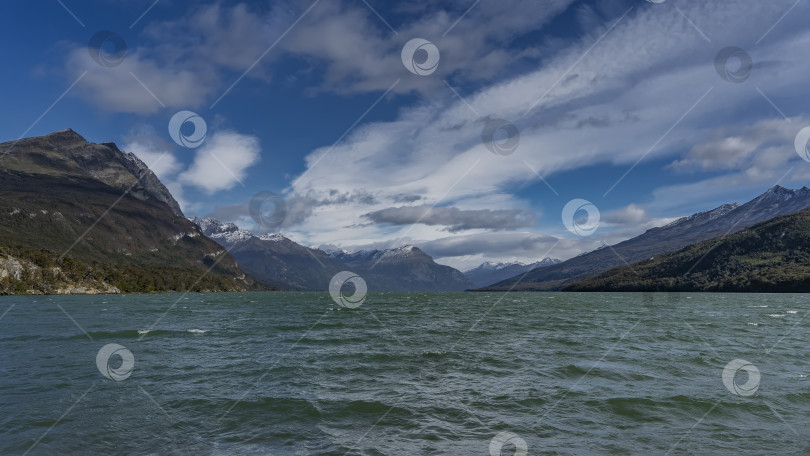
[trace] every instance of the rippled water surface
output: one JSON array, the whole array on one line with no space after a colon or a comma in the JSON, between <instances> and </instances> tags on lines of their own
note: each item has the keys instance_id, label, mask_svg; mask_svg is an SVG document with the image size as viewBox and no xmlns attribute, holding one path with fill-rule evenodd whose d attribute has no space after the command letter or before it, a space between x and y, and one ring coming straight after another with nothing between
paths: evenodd
<instances>
[{"instance_id":1,"label":"rippled water surface","mask_svg":"<svg viewBox=\"0 0 810 456\"><path fill-rule=\"evenodd\" d=\"M497 455L496 434L510 440L500 449L502 454L539 454L577 455L808 454L810 450L810 338L810 305L804 295L728 295L397 293L370 294L360 309L339 309L326 293L248 293L224 294L39 297L0 298L0 364L0 454L82 454ZM113 379L105 377L95 361L101 347L117 343L132 354L134 368L127 379L116 354L102 367ZM750 363L731 380L723 384L723 369L736 358Z\"/></svg>"}]
</instances>

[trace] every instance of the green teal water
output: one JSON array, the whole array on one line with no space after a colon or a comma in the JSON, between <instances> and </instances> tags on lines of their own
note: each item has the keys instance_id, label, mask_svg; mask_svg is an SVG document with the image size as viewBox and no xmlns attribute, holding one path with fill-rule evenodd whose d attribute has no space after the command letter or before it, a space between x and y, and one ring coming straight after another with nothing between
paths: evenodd
<instances>
[{"instance_id":1,"label":"green teal water","mask_svg":"<svg viewBox=\"0 0 810 456\"><path fill-rule=\"evenodd\" d=\"M5 297L0 303L0 389L0 454L389 455L592 455L809 454L810 375L808 299L801 295L680 294L676 295L520 293L375 293L356 309L341 308L325 293L247 293L231 294ZM132 372L122 365L122 350L98 367L96 359L101 347L117 343L132 355ZM740 371L724 384L723 369L736 359L748 361L760 376ZM498 434L511 438L504 446L492 440Z\"/></svg>"}]
</instances>

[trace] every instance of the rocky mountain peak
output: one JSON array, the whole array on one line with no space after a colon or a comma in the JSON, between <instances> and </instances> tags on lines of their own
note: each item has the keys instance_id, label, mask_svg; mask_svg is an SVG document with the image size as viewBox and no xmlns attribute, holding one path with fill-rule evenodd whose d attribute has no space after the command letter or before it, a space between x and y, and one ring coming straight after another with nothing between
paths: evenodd
<instances>
[{"instance_id":1,"label":"rocky mountain peak","mask_svg":"<svg viewBox=\"0 0 810 456\"><path fill-rule=\"evenodd\" d=\"M83 137L76 132L70 128L69 128L56 131L44 136L44 137L53 141L70 142L87 142L84 137Z\"/></svg>"},{"instance_id":2,"label":"rocky mountain peak","mask_svg":"<svg viewBox=\"0 0 810 456\"><path fill-rule=\"evenodd\" d=\"M792 198L802 191L800 190L789 189L776 184L775 186L771 188L761 195L757 199L763 200L767 199L786 200Z\"/></svg>"},{"instance_id":3,"label":"rocky mountain peak","mask_svg":"<svg viewBox=\"0 0 810 456\"><path fill-rule=\"evenodd\" d=\"M203 218L191 217L188 219L200 227L204 235L218 242L224 246L229 248L238 243L247 241L255 237L250 231L238 229L238 226L232 223L222 222L217 219L210 217Z\"/></svg>"},{"instance_id":4,"label":"rocky mountain peak","mask_svg":"<svg viewBox=\"0 0 810 456\"><path fill-rule=\"evenodd\" d=\"M39 174L53 176L71 176L94 179L114 188L129 191L131 195L142 200L153 198L168 205L175 215L182 216L182 209L166 188L149 168L133 154L123 152L113 143L94 144L90 142L71 129L63 129L44 136L28 138L0 144L0 152L8 155L3 162L3 168L30 174Z\"/></svg>"},{"instance_id":5,"label":"rocky mountain peak","mask_svg":"<svg viewBox=\"0 0 810 456\"><path fill-rule=\"evenodd\" d=\"M382 251L380 256L381 261L392 260L400 260L408 258L419 258L424 257L431 258L417 247L412 245L403 246Z\"/></svg>"},{"instance_id":6,"label":"rocky mountain peak","mask_svg":"<svg viewBox=\"0 0 810 456\"><path fill-rule=\"evenodd\" d=\"M530 264L526 264L522 262L493 262L487 261L474 268L465 271L464 275L477 286L485 286L510 277L527 272L534 269L549 266L560 263L560 260L547 257L539 261Z\"/></svg>"}]
</instances>

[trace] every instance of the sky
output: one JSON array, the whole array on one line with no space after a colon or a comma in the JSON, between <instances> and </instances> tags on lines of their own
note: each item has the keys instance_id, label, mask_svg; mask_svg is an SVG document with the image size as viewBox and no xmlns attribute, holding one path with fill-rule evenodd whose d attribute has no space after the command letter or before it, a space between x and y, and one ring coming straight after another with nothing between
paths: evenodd
<instances>
[{"instance_id":1,"label":"sky","mask_svg":"<svg viewBox=\"0 0 810 456\"><path fill-rule=\"evenodd\" d=\"M70 127L91 142L112 142L141 158L171 191L187 216L212 216L260 234L272 230L305 245L352 250L417 245L441 263L467 270L485 261L537 261L545 257L564 259L641 234L647 229L727 203L748 201L776 184L797 189L808 182L809 97L810 3L794 0L458 0L446 1L308 0L301 1L47 0L4 2L1 15L0 140L10 141Z\"/></svg>"}]
</instances>

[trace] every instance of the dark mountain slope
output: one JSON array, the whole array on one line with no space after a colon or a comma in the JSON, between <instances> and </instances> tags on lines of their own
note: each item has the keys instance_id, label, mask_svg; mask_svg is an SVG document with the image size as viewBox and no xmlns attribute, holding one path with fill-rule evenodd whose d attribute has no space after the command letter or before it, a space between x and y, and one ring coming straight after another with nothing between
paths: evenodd
<instances>
[{"instance_id":1,"label":"dark mountain slope","mask_svg":"<svg viewBox=\"0 0 810 456\"><path fill-rule=\"evenodd\" d=\"M389 291L459 291L467 289L474 285L460 271L448 266L437 264L432 258L417 247L411 245L385 250L362 251L354 253L334 252L332 256L356 271L362 271L370 287L373 282L378 289Z\"/></svg>"},{"instance_id":2,"label":"dark mountain slope","mask_svg":"<svg viewBox=\"0 0 810 456\"><path fill-rule=\"evenodd\" d=\"M627 266L612 269L596 277L566 287L565 291L703 291L738 292L810 292L810 209L800 212L778 217L733 234L701 242L678 251Z\"/></svg>"},{"instance_id":3,"label":"dark mountain slope","mask_svg":"<svg viewBox=\"0 0 810 456\"><path fill-rule=\"evenodd\" d=\"M559 264L532 271L514 289L532 291L557 290L574 283L593 277L614 267L651 258L660 254L677 250L698 242L741 230L754 224L778 216L810 208L810 189L792 190L777 186L743 205L724 205L712 210L685 217L663 227L651 229L641 235L608 248L604 248L575 257ZM489 291L502 291L510 289L521 277L517 276L483 289Z\"/></svg>"},{"instance_id":4,"label":"dark mountain slope","mask_svg":"<svg viewBox=\"0 0 810 456\"><path fill-rule=\"evenodd\" d=\"M152 291L159 282L159 289L184 291L212 265L211 275L202 278L195 288L209 290L241 290L257 286L239 268L234 260L216 243L204 237L198 227L180 215L173 198L152 173L111 145L90 144L72 131L66 130L42 137L0 144L0 242L3 246L21 249L44 249L56 260L64 256L109 272L138 269L141 275L140 286L125 286L128 291Z\"/></svg>"},{"instance_id":5,"label":"dark mountain slope","mask_svg":"<svg viewBox=\"0 0 810 456\"><path fill-rule=\"evenodd\" d=\"M335 261L319 250L302 246L281 235L274 234L258 237L245 230L240 230L234 223L224 223L212 218L191 218L193 222L200 226L205 234L229 250L248 274L265 284L291 290L320 291L326 290L333 276L347 267Z\"/></svg>"}]
</instances>

